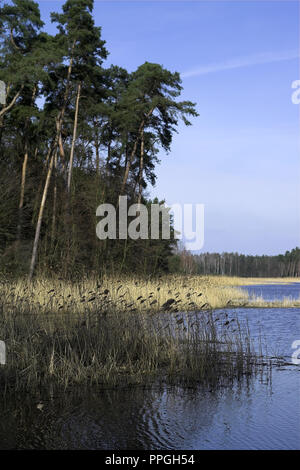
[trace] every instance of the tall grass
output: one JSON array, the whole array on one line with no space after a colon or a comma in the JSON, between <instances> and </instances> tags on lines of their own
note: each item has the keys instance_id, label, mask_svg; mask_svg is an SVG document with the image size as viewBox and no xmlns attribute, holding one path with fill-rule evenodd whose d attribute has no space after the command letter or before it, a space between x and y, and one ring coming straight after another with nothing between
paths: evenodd
<instances>
[{"instance_id":1,"label":"tall grass","mask_svg":"<svg viewBox=\"0 0 300 470\"><path fill-rule=\"evenodd\" d=\"M0 282L0 298L7 311L13 310L15 305L25 313L29 313L32 309L41 313L74 312L85 314L96 309L104 310L108 308L118 312L128 311L156 313L162 310L175 311L195 311L229 307L295 307L300 306L300 297L298 300L286 299L282 301L267 302L260 298L249 297L247 291L237 287L239 278L204 276L187 276L171 275L156 279L144 279L133 277L120 278L112 277L105 277L99 280L91 279L86 279L76 283L64 281L57 279L39 279L31 283L21 280L9 282L4 281ZM171 299L175 300L170 305L165 304ZM230 284L234 279L235 284Z\"/></svg>"},{"instance_id":2,"label":"tall grass","mask_svg":"<svg viewBox=\"0 0 300 470\"><path fill-rule=\"evenodd\" d=\"M0 289L0 339L5 341L7 349L7 364L0 369L0 382L3 389L29 390L35 387L43 388L51 385L66 388L75 384L89 385L98 384L113 386L123 384L144 384L158 378L169 381L220 382L251 373L258 363L250 342L249 332L237 325L234 333L215 318L208 300L213 304L213 297L209 292L209 286L202 285L202 293L188 282L181 286L178 281L174 285L174 277L153 281L123 280L106 279L73 285L58 280L49 282L41 279L33 284L17 282L11 284L3 283ZM194 316L180 314L183 310L195 310ZM196 297L201 299L202 309L196 308Z\"/></svg>"},{"instance_id":3,"label":"tall grass","mask_svg":"<svg viewBox=\"0 0 300 470\"><path fill-rule=\"evenodd\" d=\"M88 279L77 283L64 281L56 279L51 280L39 279L32 283L26 281L4 282L0 285L0 295L3 303L10 309L16 305L25 312L38 308L40 312L56 312L60 310L72 312L75 308L78 313L93 311L96 307L101 309L111 307L118 311L131 310L145 312L159 312L170 298L175 299L169 310L179 310L186 311L225 307L230 303L245 304L248 300L248 293L237 288L216 285L214 280L207 278L200 278L196 276L165 276L159 279L143 279L132 277L120 279L113 277L105 277L100 280Z\"/></svg>"}]
</instances>

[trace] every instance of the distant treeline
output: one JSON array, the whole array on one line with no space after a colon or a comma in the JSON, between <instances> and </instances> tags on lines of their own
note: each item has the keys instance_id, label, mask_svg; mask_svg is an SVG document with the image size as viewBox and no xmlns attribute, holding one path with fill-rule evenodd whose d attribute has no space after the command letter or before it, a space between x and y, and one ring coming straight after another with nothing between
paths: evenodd
<instances>
[{"instance_id":1,"label":"distant treeline","mask_svg":"<svg viewBox=\"0 0 300 470\"><path fill-rule=\"evenodd\" d=\"M179 255L182 269L185 273L196 274L225 275L246 277L296 277L300 276L300 248L296 247L290 251L286 251L286 253L273 256L262 255L262 256L245 255L236 253L204 253L197 255L192 255L184 251Z\"/></svg>"}]
</instances>

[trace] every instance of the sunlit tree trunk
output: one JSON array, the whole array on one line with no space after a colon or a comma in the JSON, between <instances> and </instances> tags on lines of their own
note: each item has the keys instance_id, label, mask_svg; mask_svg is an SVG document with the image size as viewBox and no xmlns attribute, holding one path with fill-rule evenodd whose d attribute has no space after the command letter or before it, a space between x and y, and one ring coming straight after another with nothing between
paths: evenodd
<instances>
[{"instance_id":1,"label":"sunlit tree trunk","mask_svg":"<svg viewBox=\"0 0 300 470\"><path fill-rule=\"evenodd\" d=\"M55 150L52 153L49 165L46 179L43 192L38 218L36 228L32 254L29 273L29 280L32 279L36 263L37 253L41 227L46 200L52 172L54 160Z\"/></svg>"},{"instance_id":2,"label":"sunlit tree trunk","mask_svg":"<svg viewBox=\"0 0 300 470\"><path fill-rule=\"evenodd\" d=\"M73 134L71 147L69 164L68 175L67 187L68 197L70 196L71 182L73 165L74 155L74 151L76 139L78 120L79 103L81 91L81 83L79 83L78 86L77 91L76 102L75 113L73 130Z\"/></svg>"},{"instance_id":3,"label":"sunlit tree trunk","mask_svg":"<svg viewBox=\"0 0 300 470\"><path fill-rule=\"evenodd\" d=\"M57 169L57 148L55 152L54 163L54 179L53 198L53 206L52 215L51 234L51 242L52 248L54 245L55 234L56 226L56 222L57 202L57 173L56 175Z\"/></svg>"},{"instance_id":4,"label":"sunlit tree trunk","mask_svg":"<svg viewBox=\"0 0 300 470\"><path fill-rule=\"evenodd\" d=\"M17 236L17 242L19 242L21 237L21 233L23 218L23 213L24 197L25 191L26 173L28 158L28 144L26 141L25 147L25 151L22 168L21 184L20 191L20 197L18 211L18 215Z\"/></svg>"},{"instance_id":5,"label":"sunlit tree trunk","mask_svg":"<svg viewBox=\"0 0 300 470\"><path fill-rule=\"evenodd\" d=\"M58 145L60 157L61 166L62 168L62 173L65 180L66 174L66 168L65 155L63 143L62 136L60 132L58 139Z\"/></svg>"},{"instance_id":6,"label":"sunlit tree trunk","mask_svg":"<svg viewBox=\"0 0 300 470\"><path fill-rule=\"evenodd\" d=\"M43 178L41 178L40 182L36 195L35 199L33 212L32 217L32 224L36 223L35 222L41 193L43 185ZM44 164L43 175L47 173L47 168L48 162L53 150L54 146L55 140L53 140L49 147Z\"/></svg>"}]
</instances>

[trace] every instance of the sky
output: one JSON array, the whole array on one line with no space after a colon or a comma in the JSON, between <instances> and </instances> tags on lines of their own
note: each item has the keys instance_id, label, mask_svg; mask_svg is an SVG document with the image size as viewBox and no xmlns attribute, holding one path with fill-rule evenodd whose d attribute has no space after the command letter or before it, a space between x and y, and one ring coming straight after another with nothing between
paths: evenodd
<instances>
[{"instance_id":1,"label":"sky","mask_svg":"<svg viewBox=\"0 0 300 470\"><path fill-rule=\"evenodd\" d=\"M180 99L193 101L200 116L192 119L192 126L179 125L178 134L174 135L170 153L160 152L161 163L157 168L157 184L149 191L151 196L166 200L168 204L204 204L204 244L200 252L238 252L246 254L279 254L300 245L300 149L299 116L300 106L292 102L292 82L299 79L299 2L286 0L232 1L212 0L208 1L162 0L109 1L95 0L94 17L96 25L102 27L102 37L110 54L104 65L114 64L125 67L130 72L146 61L160 64L172 71L180 72L184 90ZM39 4L46 31L54 33L56 28L49 20L49 11L59 11L63 2L55 0L39 0Z\"/></svg>"}]
</instances>

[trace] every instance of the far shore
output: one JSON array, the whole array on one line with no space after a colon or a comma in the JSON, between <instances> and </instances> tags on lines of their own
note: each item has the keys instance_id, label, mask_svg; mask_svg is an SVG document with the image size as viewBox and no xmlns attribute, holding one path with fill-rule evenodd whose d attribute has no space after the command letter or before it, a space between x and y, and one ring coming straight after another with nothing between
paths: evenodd
<instances>
[{"instance_id":1,"label":"far shore","mask_svg":"<svg viewBox=\"0 0 300 470\"><path fill-rule=\"evenodd\" d=\"M215 276L218 278L224 280L225 285L243 285L241 286L250 285L260 285L277 284L300 283L300 278L298 277L267 278L265 277L241 277L219 276Z\"/></svg>"}]
</instances>

